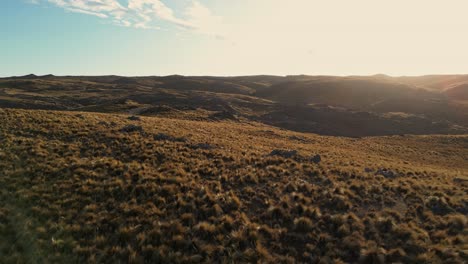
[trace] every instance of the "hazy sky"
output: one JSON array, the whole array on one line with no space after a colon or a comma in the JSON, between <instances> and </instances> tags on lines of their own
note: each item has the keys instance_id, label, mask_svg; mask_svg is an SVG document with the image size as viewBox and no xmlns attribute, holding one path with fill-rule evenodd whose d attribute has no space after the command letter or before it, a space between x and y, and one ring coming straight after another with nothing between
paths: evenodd
<instances>
[{"instance_id":1,"label":"hazy sky","mask_svg":"<svg viewBox=\"0 0 468 264\"><path fill-rule=\"evenodd\" d=\"M415 75L439 73L468 73L468 0L213 0L0 0L0 76L21 75L27 74L90 75L114 74L123 75L166 75L171 74L198 75L309 74L345 75L386 73L392 75Z\"/></svg>"}]
</instances>

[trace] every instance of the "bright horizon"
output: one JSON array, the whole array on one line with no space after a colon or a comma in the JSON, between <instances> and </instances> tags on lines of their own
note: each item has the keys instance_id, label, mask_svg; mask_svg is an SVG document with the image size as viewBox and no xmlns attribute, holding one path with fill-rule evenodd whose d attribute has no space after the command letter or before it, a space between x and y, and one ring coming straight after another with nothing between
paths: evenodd
<instances>
[{"instance_id":1,"label":"bright horizon","mask_svg":"<svg viewBox=\"0 0 468 264\"><path fill-rule=\"evenodd\" d=\"M18 76L33 73L39 75L88 75L159 76L175 74L195 76L286 75L335 75L340 76L385 74L393 76L408 76L438 74L468 74L468 68L468 17L465 13L468 8L468 0L441 1L437 0L387 1L365 0L346 1L330 0L297 0L293 1L261 0L216 1L212 0L32 0L3 0L0 9L0 26L2 33L0 44L0 76Z\"/></svg>"}]
</instances>

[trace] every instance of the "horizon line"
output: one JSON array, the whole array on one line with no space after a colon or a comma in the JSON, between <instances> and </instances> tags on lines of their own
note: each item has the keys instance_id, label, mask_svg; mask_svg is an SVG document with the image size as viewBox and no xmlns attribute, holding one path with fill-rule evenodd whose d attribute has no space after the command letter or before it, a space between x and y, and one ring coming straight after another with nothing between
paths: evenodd
<instances>
[{"instance_id":1,"label":"horizon line","mask_svg":"<svg viewBox=\"0 0 468 264\"><path fill-rule=\"evenodd\" d=\"M301 73L297 74L269 74L265 73L257 74L224 75L211 75L207 74L199 75L186 75L177 73L164 75L130 75L108 74L79 74L75 75L71 74L46 74L38 75L33 73L22 75L12 75L8 76L4 75L0 75L0 78L8 78L35 77L39 78L44 77L102 77L107 76L124 77L131 78L154 77L169 77L173 76L190 77L218 77L222 78L243 77L267 76L278 77L308 76L313 77L323 76L326 77L387 77L393 78L412 77L444 76L459 76L468 75L468 71L467 73L433 73L417 75L394 75L382 73L368 74L350 74L346 75L322 74L305 74Z\"/></svg>"}]
</instances>

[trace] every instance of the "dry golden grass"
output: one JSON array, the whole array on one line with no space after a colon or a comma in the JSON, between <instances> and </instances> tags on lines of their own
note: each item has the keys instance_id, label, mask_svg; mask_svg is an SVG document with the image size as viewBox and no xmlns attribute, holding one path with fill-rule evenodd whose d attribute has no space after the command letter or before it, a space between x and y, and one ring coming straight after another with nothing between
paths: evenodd
<instances>
[{"instance_id":1,"label":"dry golden grass","mask_svg":"<svg viewBox=\"0 0 468 264\"><path fill-rule=\"evenodd\" d=\"M210 122L144 117L139 120L129 120L127 115L0 109L0 259L2 263L43 262L136 263L255 262L356 263L463 263L467 258L467 232L468 136L402 136L353 139L296 133L250 122ZM287 158L269 155L274 149L297 150L297 155ZM317 153L322 157L318 165L309 159Z\"/></svg>"}]
</instances>

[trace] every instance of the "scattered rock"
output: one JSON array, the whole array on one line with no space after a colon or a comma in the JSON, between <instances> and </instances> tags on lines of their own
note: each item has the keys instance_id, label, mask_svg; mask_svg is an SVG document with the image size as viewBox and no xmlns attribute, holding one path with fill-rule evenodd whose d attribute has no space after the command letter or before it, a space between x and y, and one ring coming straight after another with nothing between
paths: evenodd
<instances>
[{"instance_id":1,"label":"scattered rock","mask_svg":"<svg viewBox=\"0 0 468 264\"><path fill-rule=\"evenodd\" d=\"M180 142L186 142L187 140L186 138L180 137L175 137L162 133L157 133L159 134L153 136L154 140L163 141Z\"/></svg>"},{"instance_id":2,"label":"scattered rock","mask_svg":"<svg viewBox=\"0 0 468 264\"><path fill-rule=\"evenodd\" d=\"M454 181L452 182L461 184L465 183L468 183L468 178L465 178L457 177L452 180Z\"/></svg>"},{"instance_id":3,"label":"scattered rock","mask_svg":"<svg viewBox=\"0 0 468 264\"><path fill-rule=\"evenodd\" d=\"M127 120L137 121L141 121L141 118L138 116L131 116L127 118L129 119Z\"/></svg>"},{"instance_id":4,"label":"scattered rock","mask_svg":"<svg viewBox=\"0 0 468 264\"><path fill-rule=\"evenodd\" d=\"M259 130L260 134L270 135L271 136L275 136L277 135L274 131L270 130L260 130L260 132Z\"/></svg>"},{"instance_id":5,"label":"scattered rock","mask_svg":"<svg viewBox=\"0 0 468 264\"><path fill-rule=\"evenodd\" d=\"M211 115L210 114L210 119L215 120L229 120L238 121L237 117L232 113L227 111L222 111L220 112L215 113Z\"/></svg>"},{"instance_id":6,"label":"scattered rock","mask_svg":"<svg viewBox=\"0 0 468 264\"><path fill-rule=\"evenodd\" d=\"M295 136L290 136L289 139L292 140L298 141L304 143L310 142L311 141L307 139L302 137L297 136L293 135Z\"/></svg>"},{"instance_id":7,"label":"scattered rock","mask_svg":"<svg viewBox=\"0 0 468 264\"><path fill-rule=\"evenodd\" d=\"M120 128L120 132L124 132L128 133L135 132L144 132L142 127L137 125L130 124L125 126L121 129Z\"/></svg>"},{"instance_id":8,"label":"scattered rock","mask_svg":"<svg viewBox=\"0 0 468 264\"><path fill-rule=\"evenodd\" d=\"M117 123L113 122L99 121L98 124L99 125L107 127L113 127L117 126Z\"/></svg>"},{"instance_id":9,"label":"scattered rock","mask_svg":"<svg viewBox=\"0 0 468 264\"><path fill-rule=\"evenodd\" d=\"M318 154L311 157L305 157L299 154L297 150L288 150L276 149L272 151L271 152L268 156L279 156L285 158L291 158L299 162L312 162L316 164L320 163L321 161L321 156Z\"/></svg>"},{"instance_id":10,"label":"scattered rock","mask_svg":"<svg viewBox=\"0 0 468 264\"><path fill-rule=\"evenodd\" d=\"M366 167L364 170L364 172L369 173L373 172L373 169Z\"/></svg>"},{"instance_id":11,"label":"scattered rock","mask_svg":"<svg viewBox=\"0 0 468 264\"><path fill-rule=\"evenodd\" d=\"M397 173L395 173L392 171L388 169L382 168L384 169L379 169L376 173L376 175L381 175L385 177L386 178L394 178L398 176Z\"/></svg>"},{"instance_id":12,"label":"scattered rock","mask_svg":"<svg viewBox=\"0 0 468 264\"><path fill-rule=\"evenodd\" d=\"M194 149L200 149L207 150L214 149L215 147L207 143L197 143L199 144L192 145L191 148Z\"/></svg>"},{"instance_id":13,"label":"scattered rock","mask_svg":"<svg viewBox=\"0 0 468 264\"><path fill-rule=\"evenodd\" d=\"M312 156L310 160L315 163L317 164L321 162L321 157L318 153L317 155L314 155L313 158Z\"/></svg>"},{"instance_id":14,"label":"scattered rock","mask_svg":"<svg viewBox=\"0 0 468 264\"><path fill-rule=\"evenodd\" d=\"M287 150L275 149L268 155L271 156L278 156L286 158L292 158L296 156L297 156L297 150Z\"/></svg>"},{"instance_id":15,"label":"scattered rock","mask_svg":"<svg viewBox=\"0 0 468 264\"><path fill-rule=\"evenodd\" d=\"M149 107L146 108L141 110L139 114L153 115L156 114L167 113L174 112L177 110L168 106L162 105L157 105L159 106Z\"/></svg>"}]
</instances>

